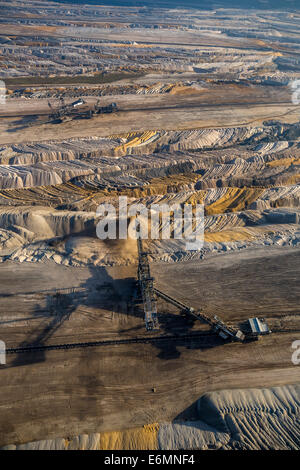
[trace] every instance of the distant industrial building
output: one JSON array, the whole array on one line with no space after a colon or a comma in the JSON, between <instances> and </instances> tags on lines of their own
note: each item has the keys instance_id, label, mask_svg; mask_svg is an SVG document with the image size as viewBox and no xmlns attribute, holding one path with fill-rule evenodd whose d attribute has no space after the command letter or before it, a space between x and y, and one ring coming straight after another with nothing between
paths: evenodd
<instances>
[{"instance_id":1,"label":"distant industrial building","mask_svg":"<svg viewBox=\"0 0 300 470\"><path fill-rule=\"evenodd\" d=\"M265 335L271 333L271 332L267 324L264 320L257 318L251 318L247 321L249 321L249 324L251 331L252 334L257 336L260 335Z\"/></svg>"},{"instance_id":2,"label":"distant industrial building","mask_svg":"<svg viewBox=\"0 0 300 470\"><path fill-rule=\"evenodd\" d=\"M75 101L70 105L74 108L75 108L84 104L85 102L81 99L79 99Z\"/></svg>"}]
</instances>

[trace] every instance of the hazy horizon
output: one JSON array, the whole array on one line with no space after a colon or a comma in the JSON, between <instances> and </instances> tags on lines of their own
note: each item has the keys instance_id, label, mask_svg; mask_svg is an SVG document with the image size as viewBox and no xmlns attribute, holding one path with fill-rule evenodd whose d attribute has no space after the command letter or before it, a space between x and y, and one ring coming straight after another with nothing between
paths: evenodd
<instances>
[{"instance_id":1,"label":"hazy horizon","mask_svg":"<svg viewBox=\"0 0 300 470\"><path fill-rule=\"evenodd\" d=\"M214 1L206 0L188 0L183 2L182 0L164 0L160 1L144 0L52 0L58 3L92 5L131 6L157 8L195 8L205 9L224 8L232 8L261 9L265 10L270 9L299 9L299 0L218 0Z\"/></svg>"}]
</instances>

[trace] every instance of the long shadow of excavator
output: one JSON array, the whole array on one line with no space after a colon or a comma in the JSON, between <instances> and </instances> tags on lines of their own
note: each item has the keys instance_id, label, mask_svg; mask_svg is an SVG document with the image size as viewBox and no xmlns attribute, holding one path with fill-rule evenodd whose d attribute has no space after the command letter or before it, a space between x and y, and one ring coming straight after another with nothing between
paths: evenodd
<instances>
[{"instance_id":1,"label":"long shadow of excavator","mask_svg":"<svg viewBox=\"0 0 300 470\"><path fill-rule=\"evenodd\" d=\"M159 331L149 332L144 329L144 312L142 301L136 302L137 281L134 277L122 278L112 278L106 268L90 266L90 276L84 283L74 288L43 292L46 297L46 307L36 304L32 318L43 318L38 328L31 333L18 347L28 348L33 347L42 347L46 345L68 343L66 337L59 341L53 337L65 323L69 321L79 306L90 306L100 310L111 311L120 316L131 316L137 319L136 325L124 326L118 330L119 335L117 339L122 339L122 334L132 338L137 337L149 338L155 336L156 340L152 343L159 351L157 356L164 360L173 359L180 356L179 347L185 347L189 349L205 349L215 347L224 343L221 339L214 336L204 334L202 338L182 338L178 336L189 336L196 320L191 317L171 312L164 304L163 300L159 302L159 311L158 315ZM33 351L17 354L10 367L13 367L46 361L47 350L39 349ZM101 337L97 336L92 340L101 341ZM170 335L170 339L165 337ZM159 336L163 337L160 341Z\"/></svg>"},{"instance_id":2,"label":"long shadow of excavator","mask_svg":"<svg viewBox=\"0 0 300 470\"><path fill-rule=\"evenodd\" d=\"M60 342L57 338L50 341L64 324L70 320L73 314L79 306L90 306L101 309L108 310L121 314L128 314L139 317L141 312L127 307L127 300L129 299L135 283L135 278L119 279L113 279L104 267L95 267L91 266L89 269L91 275L85 282L78 286L66 289L64 288L51 291L47 290L43 291L45 305L36 304L32 315L26 319L27 321L40 319L39 326L28 335L25 341L16 346L20 348L42 347L51 344L69 343L65 336ZM45 361L47 351L39 348L34 351L30 351L18 354L10 367L12 367ZM29 296L36 292L29 292ZM102 340L96 336L95 340Z\"/></svg>"},{"instance_id":3,"label":"long shadow of excavator","mask_svg":"<svg viewBox=\"0 0 300 470\"><path fill-rule=\"evenodd\" d=\"M62 326L71 318L72 314L79 306L86 305L92 305L100 308L108 304L100 300L106 297L103 292L111 287L111 278L106 272L105 268L98 268L90 267L91 276L82 284L73 288L65 289L63 288L52 291L46 290L42 292L45 296L46 306L36 304L34 311L31 318L36 319L43 318L37 329L31 332L25 341L18 345L19 348L42 347L50 343L48 342ZM20 354L17 355L11 366L16 366L45 361L46 357L46 351L38 348L37 350ZM118 300L118 295L114 294L114 299ZM58 344L57 340L52 343ZM30 295L35 292L29 292Z\"/></svg>"}]
</instances>

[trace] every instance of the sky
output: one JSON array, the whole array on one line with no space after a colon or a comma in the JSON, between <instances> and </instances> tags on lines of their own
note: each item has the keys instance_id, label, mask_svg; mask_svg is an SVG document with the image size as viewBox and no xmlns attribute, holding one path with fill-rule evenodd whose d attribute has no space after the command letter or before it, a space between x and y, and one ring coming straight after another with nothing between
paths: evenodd
<instances>
[{"instance_id":1,"label":"sky","mask_svg":"<svg viewBox=\"0 0 300 470\"><path fill-rule=\"evenodd\" d=\"M300 10L300 0L51 0L60 3L86 4L97 5L129 6L139 6L171 8L177 7L185 8L189 7L196 8L210 9L211 8L257 8L269 10L282 9L286 10L295 9Z\"/></svg>"}]
</instances>

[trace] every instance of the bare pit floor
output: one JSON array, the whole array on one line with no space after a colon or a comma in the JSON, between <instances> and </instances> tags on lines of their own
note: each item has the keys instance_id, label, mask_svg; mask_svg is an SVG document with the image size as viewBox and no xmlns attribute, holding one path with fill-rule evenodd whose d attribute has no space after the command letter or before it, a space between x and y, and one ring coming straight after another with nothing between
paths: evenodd
<instances>
[{"instance_id":1,"label":"bare pit floor","mask_svg":"<svg viewBox=\"0 0 300 470\"><path fill-rule=\"evenodd\" d=\"M275 386L299 382L299 368L291 363L292 342L300 338L298 278L300 267L300 250L285 248L269 248L215 256L202 261L152 265L152 272L159 288L197 308L201 306L210 313L217 313L222 319L236 324L252 316L264 316L270 323L275 332L257 342L245 344L223 344L220 340L206 342L199 338L187 341L172 341L102 346L84 349L46 351L20 354L7 354L7 366L1 366L0 422L0 445L32 441L47 438L79 434L126 428L158 421L168 421L184 415L204 392L226 389ZM147 335L144 328L142 311L128 308L128 301L136 271L135 265L113 268L71 268L50 263L42 264L5 262L1 265L0 276L0 336L10 347L37 341L48 344L127 338ZM178 311L159 301L159 316L162 327L159 335L208 329L203 325L188 326ZM49 313L55 289L60 289L60 323L55 323L56 316ZM54 319L53 330L49 335L49 326Z\"/></svg>"}]
</instances>

